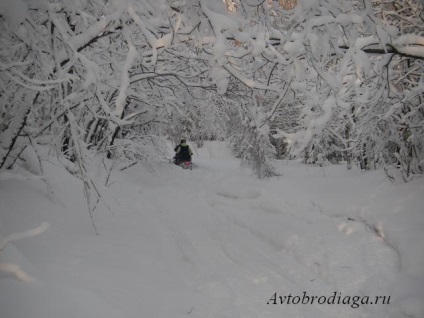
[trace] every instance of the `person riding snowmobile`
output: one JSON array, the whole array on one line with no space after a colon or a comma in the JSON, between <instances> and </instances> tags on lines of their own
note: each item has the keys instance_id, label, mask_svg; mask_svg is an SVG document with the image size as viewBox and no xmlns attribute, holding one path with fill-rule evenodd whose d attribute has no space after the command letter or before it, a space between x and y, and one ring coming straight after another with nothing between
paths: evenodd
<instances>
[{"instance_id":1,"label":"person riding snowmobile","mask_svg":"<svg viewBox=\"0 0 424 318\"><path fill-rule=\"evenodd\" d=\"M183 162L191 162L191 157L193 154L190 147L187 144L185 139L182 139L179 145L176 146L174 150L176 153L174 158L174 162L177 166L178 165Z\"/></svg>"}]
</instances>

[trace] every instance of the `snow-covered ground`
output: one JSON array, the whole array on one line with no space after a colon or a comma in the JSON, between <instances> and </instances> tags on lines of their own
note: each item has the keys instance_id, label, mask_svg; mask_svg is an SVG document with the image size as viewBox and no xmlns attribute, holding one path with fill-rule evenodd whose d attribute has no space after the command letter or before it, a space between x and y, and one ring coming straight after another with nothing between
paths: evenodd
<instances>
[{"instance_id":1,"label":"snow-covered ground","mask_svg":"<svg viewBox=\"0 0 424 318\"><path fill-rule=\"evenodd\" d=\"M0 318L98 317L138 318L143 317L255 318L262 317L424 317L424 181L421 177L406 184L392 184L382 172L347 171L344 166L320 167L285 161L276 162L281 175L267 180L257 180L222 144L210 143L201 149L196 149L194 170L186 171L170 164L138 165L112 173L103 203L99 204L93 215L99 235L94 235L81 183L53 161L44 163L46 181L23 170L0 173L0 240L11 239L0 252ZM313 296L334 296L334 304L302 303ZM377 296L390 296L390 304L372 304ZM25 233L22 239L12 233ZM99 171L92 172L105 180ZM36 227L35 233L26 232ZM286 302L280 305L280 296Z\"/></svg>"}]
</instances>

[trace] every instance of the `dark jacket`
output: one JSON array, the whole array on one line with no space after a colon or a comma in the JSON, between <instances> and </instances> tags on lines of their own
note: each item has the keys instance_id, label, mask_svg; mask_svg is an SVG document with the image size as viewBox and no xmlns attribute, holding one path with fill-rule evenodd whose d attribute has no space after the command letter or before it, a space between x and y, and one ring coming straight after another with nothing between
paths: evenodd
<instances>
[{"instance_id":1,"label":"dark jacket","mask_svg":"<svg viewBox=\"0 0 424 318\"><path fill-rule=\"evenodd\" d=\"M176 151L176 156L179 161L191 161L191 157L193 154L190 147L185 143L183 143L174 148L175 153Z\"/></svg>"}]
</instances>

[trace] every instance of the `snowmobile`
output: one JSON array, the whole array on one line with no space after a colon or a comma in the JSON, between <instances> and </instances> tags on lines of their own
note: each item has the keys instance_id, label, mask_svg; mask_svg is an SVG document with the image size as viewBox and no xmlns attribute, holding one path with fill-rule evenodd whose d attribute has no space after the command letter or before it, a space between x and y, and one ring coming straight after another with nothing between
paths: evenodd
<instances>
[{"instance_id":1,"label":"snowmobile","mask_svg":"<svg viewBox=\"0 0 424 318\"><path fill-rule=\"evenodd\" d=\"M173 159L174 163L174 164L178 165L184 169L188 169L192 170L192 164L191 159L193 154L190 148L186 143L186 139L182 139L179 145L178 145L173 149L176 153Z\"/></svg>"},{"instance_id":2,"label":"snowmobile","mask_svg":"<svg viewBox=\"0 0 424 318\"><path fill-rule=\"evenodd\" d=\"M179 165L181 167L184 169L187 169L192 170L193 164L192 166L192 162L188 161L184 162L180 162Z\"/></svg>"},{"instance_id":3,"label":"snowmobile","mask_svg":"<svg viewBox=\"0 0 424 318\"><path fill-rule=\"evenodd\" d=\"M183 168L183 169L187 169L192 170L193 166L193 165L191 161L178 161L176 157L175 158L174 156L173 161L174 164L179 166Z\"/></svg>"}]
</instances>

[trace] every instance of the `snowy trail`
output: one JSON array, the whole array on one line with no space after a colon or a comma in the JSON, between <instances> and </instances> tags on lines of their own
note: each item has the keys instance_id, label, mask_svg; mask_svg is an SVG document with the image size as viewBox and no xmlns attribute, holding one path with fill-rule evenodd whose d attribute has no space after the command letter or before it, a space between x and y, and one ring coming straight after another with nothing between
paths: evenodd
<instances>
[{"instance_id":1,"label":"snowy trail","mask_svg":"<svg viewBox=\"0 0 424 318\"><path fill-rule=\"evenodd\" d=\"M277 317L283 313L290 317L388 317L384 306L365 306L355 309L345 305L266 305L275 292L279 295L301 295L305 291L311 295L331 295L335 291L347 295L378 295L386 289L398 267L396 254L362 224L324 215L320 208L309 201L290 200L273 182L256 180L247 174L240 173L239 162L235 160L204 160L198 159L196 170L188 171L173 169L143 191L135 204L143 207L143 211L152 211L158 225L166 234L164 263L171 264L175 275L184 277L199 298L191 310L191 317Z\"/></svg>"},{"instance_id":2,"label":"snowy trail","mask_svg":"<svg viewBox=\"0 0 424 318\"><path fill-rule=\"evenodd\" d=\"M364 305L354 308L349 304L267 304L276 292L277 297L300 296L331 296L335 293L342 296L369 296L371 303L376 296L390 296L401 265L398 254L379 233L362 222L348 219L355 209L365 209L364 203L372 186L364 187L362 179L332 170L328 171L329 176L321 177L319 168L309 168L301 165L281 166L282 176L259 181L247 170L241 169L239 160L228 158L203 158L195 159L196 168L188 172L170 164L151 168L135 166L113 175L109 191L115 199L108 199L109 209L101 205L93 214L101 236L94 236L77 181L62 182L66 172L52 172L48 179L55 187L58 204L45 197L45 185L37 180L32 183L15 180L6 187L0 187L0 195L11 198L14 187L26 192L29 204L18 200L2 201L1 208L12 212L0 218L2 234L8 234L7 229L27 229L43 220L52 223L49 230L33 239L9 244L0 256L15 261L40 282L27 289L11 277L0 276L0 288L11 291L0 296L0 310L10 307L5 318L40 317L93 317L116 318L161 317L226 318L289 317L361 317L397 317L391 305ZM37 303L53 304L43 309ZM65 315L61 308L68 308Z\"/></svg>"}]
</instances>

